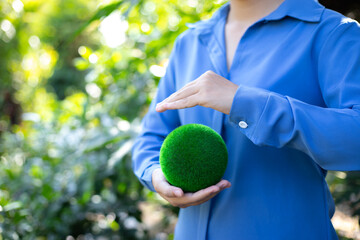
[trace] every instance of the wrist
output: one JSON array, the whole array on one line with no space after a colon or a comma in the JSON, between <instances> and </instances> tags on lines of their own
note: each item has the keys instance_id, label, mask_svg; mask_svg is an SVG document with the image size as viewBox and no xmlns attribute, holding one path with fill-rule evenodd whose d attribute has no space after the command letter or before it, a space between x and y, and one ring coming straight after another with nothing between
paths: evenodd
<instances>
[{"instance_id":1,"label":"wrist","mask_svg":"<svg viewBox=\"0 0 360 240\"><path fill-rule=\"evenodd\" d=\"M157 179L159 179L159 177L162 173L160 166L159 168L154 169L152 173L152 184L155 190L156 190L156 187Z\"/></svg>"}]
</instances>

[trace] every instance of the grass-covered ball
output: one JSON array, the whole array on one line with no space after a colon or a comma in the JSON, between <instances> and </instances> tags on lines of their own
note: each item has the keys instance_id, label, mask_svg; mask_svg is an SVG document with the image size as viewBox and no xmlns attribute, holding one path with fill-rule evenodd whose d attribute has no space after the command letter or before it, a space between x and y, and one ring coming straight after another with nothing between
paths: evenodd
<instances>
[{"instance_id":1,"label":"grass-covered ball","mask_svg":"<svg viewBox=\"0 0 360 240\"><path fill-rule=\"evenodd\" d=\"M188 124L179 127L174 130L167 136L162 145L160 152L160 162L161 168L168 182L174 186L180 187L184 192L194 192L218 183L221 179L226 169L228 158L228 154L226 146L221 136L209 127L199 124Z\"/></svg>"}]
</instances>

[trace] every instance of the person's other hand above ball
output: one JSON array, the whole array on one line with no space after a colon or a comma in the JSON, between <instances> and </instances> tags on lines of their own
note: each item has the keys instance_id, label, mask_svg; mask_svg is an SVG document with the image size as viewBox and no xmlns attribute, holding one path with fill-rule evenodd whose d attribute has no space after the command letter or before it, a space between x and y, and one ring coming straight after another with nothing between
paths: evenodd
<instances>
[{"instance_id":1,"label":"person's other hand above ball","mask_svg":"<svg viewBox=\"0 0 360 240\"><path fill-rule=\"evenodd\" d=\"M197 105L214 109L223 113L228 114L230 113L232 103L236 92L239 86L226 79L219 75L211 71L207 71L195 80L187 84L182 88L167 98L163 101L157 104L156 111L161 112L168 110L188 108L193 107Z\"/></svg>"}]
</instances>

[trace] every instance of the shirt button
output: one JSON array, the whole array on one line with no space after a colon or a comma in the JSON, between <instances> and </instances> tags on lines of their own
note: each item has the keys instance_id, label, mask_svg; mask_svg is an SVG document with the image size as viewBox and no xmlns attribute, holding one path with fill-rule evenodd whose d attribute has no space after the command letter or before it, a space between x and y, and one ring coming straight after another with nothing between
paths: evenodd
<instances>
[{"instance_id":1,"label":"shirt button","mask_svg":"<svg viewBox=\"0 0 360 240\"><path fill-rule=\"evenodd\" d=\"M240 121L239 124L240 127L244 129L248 127L248 124L244 121Z\"/></svg>"}]
</instances>

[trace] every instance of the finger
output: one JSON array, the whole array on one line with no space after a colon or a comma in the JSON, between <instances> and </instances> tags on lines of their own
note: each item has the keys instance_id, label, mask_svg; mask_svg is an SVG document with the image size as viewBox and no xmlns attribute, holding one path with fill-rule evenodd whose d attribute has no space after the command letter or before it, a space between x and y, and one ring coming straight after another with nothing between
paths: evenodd
<instances>
[{"instance_id":1,"label":"finger","mask_svg":"<svg viewBox=\"0 0 360 240\"><path fill-rule=\"evenodd\" d=\"M190 204L183 206L186 207L199 205L206 202L217 195L217 194L221 192L219 191L221 190L217 191L211 194L205 198L199 200L194 202L188 203Z\"/></svg>"},{"instance_id":2,"label":"finger","mask_svg":"<svg viewBox=\"0 0 360 240\"><path fill-rule=\"evenodd\" d=\"M189 83L179 90L172 94L161 102L157 104L157 106L166 103L176 101L183 98L187 97L194 94L198 92L198 88L193 86L195 85L195 81Z\"/></svg>"},{"instance_id":3,"label":"finger","mask_svg":"<svg viewBox=\"0 0 360 240\"><path fill-rule=\"evenodd\" d=\"M179 207L184 208L191 206L194 206L202 204L208 201L213 198L220 193L220 192L224 189L220 190L217 192L215 192L205 198L198 201L189 203L187 205L183 205Z\"/></svg>"},{"instance_id":4,"label":"finger","mask_svg":"<svg viewBox=\"0 0 360 240\"><path fill-rule=\"evenodd\" d=\"M185 193L184 196L184 202L188 203L186 204L191 204L197 202L198 202L209 197L215 193L219 192L220 190L220 188L218 186L214 185L204 189L200 190L194 193Z\"/></svg>"},{"instance_id":5,"label":"finger","mask_svg":"<svg viewBox=\"0 0 360 240\"><path fill-rule=\"evenodd\" d=\"M220 182L215 185L219 187L219 191L215 192L214 192L206 198L192 204L194 205L198 205L203 203L209 200L214 197L222 191L227 188L231 187L231 183L229 181L225 180L221 180Z\"/></svg>"},{"instance_id":6,"label":"finger","mask_svg":"<svg viewBox=\"0 0 360 240\"><path fill-rule=\"evenodd\" d=\"M191 96L199 92L198 91L197 89L188 89L180 94L172 97L170 97L161 102L156 105L156 111L160 112L164 111L168 109L167 107L173 105L171 104L176 103L178 102L183 104L183 103L187 101L186 99Z\"/></svg>"},{"instance_id":7,"label":"finger","mask_svg":"<svg viewBox=\"0 0 360 240\"><path fill-rule=\"evenodd\" d=\"M203 203L209 200L214 197L218 194L223 190L227 188L231 187L231 183L229 181L225 180L221 180L215 185L213 185L218 187L218 189L213 188L210 194L201 199L198 199L197 201L189 202L185 203L187 204L180 205L181 208L186 208L186 207L198 205ZM189 194L184 194L190 198L193 197ZM208 189L203 189L210 191L210 186Z\"/></svg>"},{"instance_id":8,"label":"finger","mask_svg":"<svg viewBox=\"0 0 360 240\"><path fill-rule=\"evenodd\" d=\"M210 186L204 189L198 191L194 193L187 193L183 196L193 200L193 202L205 199L209 196L216 194L222 190L223 190L231 186L231 183L228 181L223 179L223 180L220 181L215 185Z\"/></svg>"},{"instance_id":9,"label":"finger","mask_svg":"<svg viewBox=\"0 0 360 240\"><path fill-rule=\"evenodd\" d=\"M202 204L208 201L220 193L221 191L217 192L216 192L207 197L196 202L194 202L184 206L181 207L185 208L190 206L194 206Z\"/></svg>"},{"instance_id":10,"label":"finger","mask_svg":"<svg viewBox=\"0 0 360 240\"><path fill-rule=\"evenodd\" d=\"M179 90L172 94L167 98L161 102L161 103L177 101L178 100L194 94L198 92L199 89L198 89L193 81L187 84Z\"/></svg>"},{"instance_id":11,"label":"finger","mask_svg":"<svg viewBox=\"0 0 360 240\"><path fill-rule=\"evenodd\" d=\"M198 96L197 94L193 95L192 95L183 99L178 100L174 102L165 103L161 104L156 107L156 111L161 112L163 112L167 110L180 109L193 107L199 105Z\"/></svg>"},{"instance_id":12,"label":"finger","mask_svg":"<svg viewBox=\"0 0 360 240\"><path fill-rule=\"evenodd\" d=\"M216 186L217 186L222 190L226 189L227 188L231 187L231 183L228 181L223 179L217 183Z\"/></svg>"}]
</instances>

